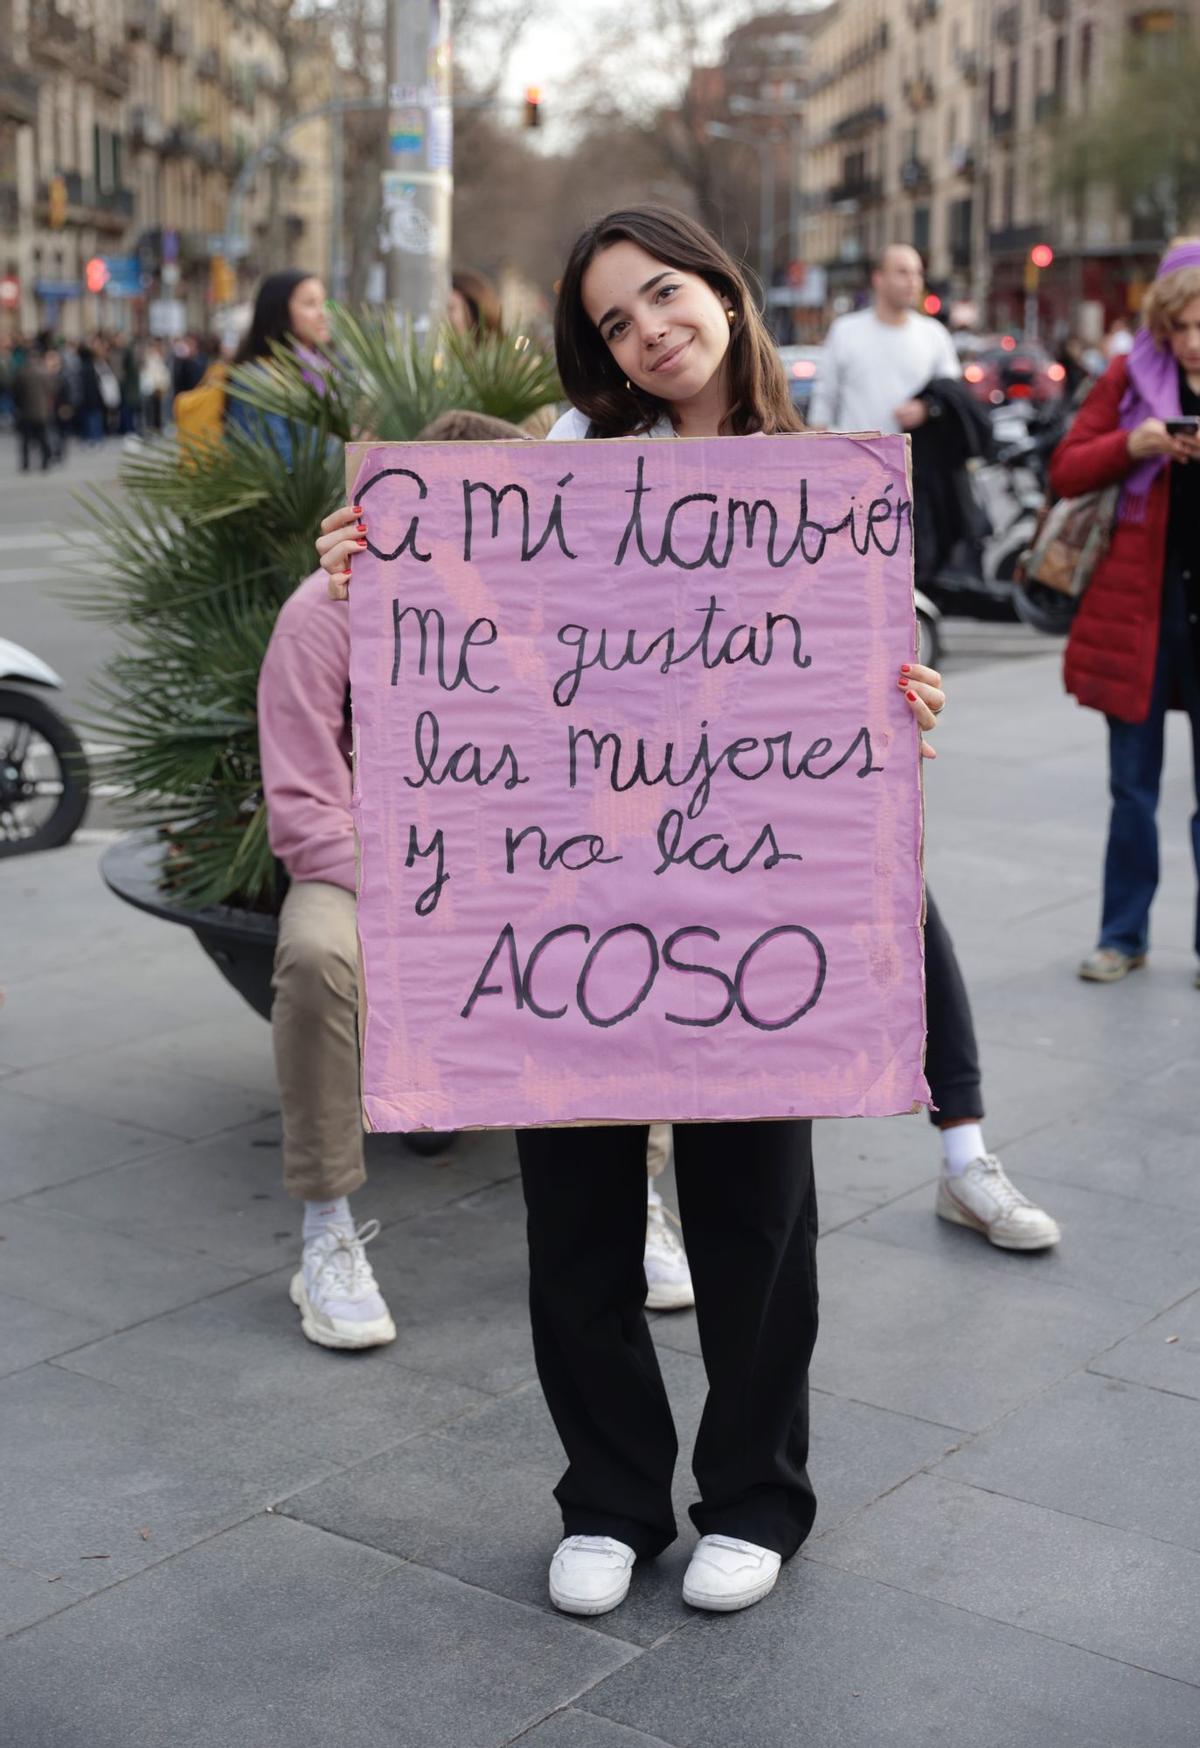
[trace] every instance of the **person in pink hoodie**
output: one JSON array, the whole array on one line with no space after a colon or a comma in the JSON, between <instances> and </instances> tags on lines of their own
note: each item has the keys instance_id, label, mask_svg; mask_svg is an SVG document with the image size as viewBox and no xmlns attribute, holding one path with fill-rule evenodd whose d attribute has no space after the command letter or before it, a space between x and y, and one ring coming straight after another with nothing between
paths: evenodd
<instances>
[{"instance_id":1,"label":"person in pink hoodie","mask_svg":"<svg viewBox=\"0 0 1200 1748\"><path fill-rule=\"evenodd\" d=\"M395 1340L395 1325L364 1250L379 1223L356 1227L348 1198L366 1182L359 1082L357 1006L356 851L351 808L349 622L344 606L329 599L324 569L302 582L279 612L259 676L258 725L270 846L287 871L290 883L281 911L273 981L272 1031L281 1104L284 1188L304 1202L302 1257L289 1289L308 1340L332 1349L361 1349ZM661 1127L651 1140L646 1255L649 1309L685 1308L694 1302L686 1257L652 1180L665 1166L670 1133ZM421 434L423 440L504 440L524 437L516 427L483 414L444 414Z\"/></svg>"}]
</instances>

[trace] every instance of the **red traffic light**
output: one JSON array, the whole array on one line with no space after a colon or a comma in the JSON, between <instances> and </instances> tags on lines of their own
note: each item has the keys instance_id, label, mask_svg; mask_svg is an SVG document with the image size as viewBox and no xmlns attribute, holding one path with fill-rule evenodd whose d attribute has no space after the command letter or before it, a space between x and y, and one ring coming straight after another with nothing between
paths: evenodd
<instances>
[{"instance_id":1,"label":"red traffic light","mask_svg":"<svg viewBox=\"0 0 1200 1748\"><path fill-rule=\"evenodd\" d=\"M1051 246L1045 243L1038 243L1031 248L1030 255L1030 260L1033 266L1040 270L1050 267L1054 259L1054 252Z\"/></svg>"},{"instance_id":2,"label":"red traffic light","mask_svg":"<svg viewBox=\"0 0 1200 1748\"><path fill-rule=\"evenodd\" d=\"M939 314L942 308L942 300L938 294L931 292L925 296L923 303L924 312L931 317Z\"/></svg>"},{"instance_id":3,"label":"red traffic light","mask_svg":"<svg viewBox=\"0 0 1200 1748\"><path fill-rule=\"evenodd\" d=\"M525 89L524 102L524 126L528 129L540 128L540 107L541 97L540 88L536 86L530 86Z\"/></svg>"},{"instance_id":4,"label":"red traffic light","mask_svg":"<svg viewBox=\"0 0 1200 1748\"><path fill-rule=\"evenodd\" d=\"M109 281L110 275L108 267L102 257L93 257L87 261L85 269L85 281L88 291L94 293L101 293Z\"/></svg>"}]
</instances>

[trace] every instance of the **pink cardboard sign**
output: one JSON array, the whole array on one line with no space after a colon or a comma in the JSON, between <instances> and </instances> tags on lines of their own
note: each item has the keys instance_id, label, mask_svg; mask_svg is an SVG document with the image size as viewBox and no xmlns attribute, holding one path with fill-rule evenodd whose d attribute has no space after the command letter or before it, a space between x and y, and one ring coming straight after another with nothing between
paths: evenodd
<instances>
[{"instance_id":1,"label":"pink cardboard sign","mask_svg":"<svg viewBox=\"0 0 1200 1748\"><path fill-rule=\"evenodd\" d=\"M916 648L906 439L787 436L712 440L364 446L349 458L370 544L355 562L350 614L364 996L363 1101L367 1125L377 1130L893 1114L926 1102L919 736L896 679Z\"/></svg>"}]
</instances>

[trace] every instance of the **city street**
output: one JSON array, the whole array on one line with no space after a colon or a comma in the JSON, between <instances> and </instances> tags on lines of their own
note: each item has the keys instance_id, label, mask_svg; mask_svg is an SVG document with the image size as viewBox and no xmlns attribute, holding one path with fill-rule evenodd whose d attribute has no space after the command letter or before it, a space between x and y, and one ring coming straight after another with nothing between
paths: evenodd
<instances>
[{"instance_id":1,"label":"city street","mask_svg":"<svg viewBox=\"0 0 1200 1748\"><path fill-rule=\"evenodd\" d=\"M371 1254L400 1331L395 1345L356 1357L310 1347L287 1296L300 1223L279 1185L279 1123L268 1028L238 1001L186 932L125 908L101 886L98 841L0 863L4 943L0 974L0 1679L4 1736L17 1748L293 1748L300 1741L386 1748L998 1748L1193 1748L1200 1733L1200 1515L1194 1479L1200 1431L1200 1179L1194 1096L1200 993L1193 985L1188 746L1172 723L1162 806L1164 871L1149 968L1110 988L1081 984L1073 966L1093 941L1105 813L1104 722L1062 696L1057 647L1020 627L949 626L949 707L926 778L928 879L960 950L982 1044L988 1137L1017 1184L1062 1222L1062 1246L1045 1254L1005 1254L932 1214L939 1148L921 1117L817 1126L822 1324L812 1376L816 1532L761 1606L723 1619L686 1610L678 1590L690 1549L688 1452L704 1394L694 1315L659 1314L654 1333L680 1426L680 1541L635 1580L625 1607L588 1623L553 1613L544 1586L560 1523L550 1492L562 1459L536 1383L527 1330L523 1211L511 1136L473 1133L431 1162L375 1136L355 1213L384 1223ZM45 480L0 474L0 630L59 667L76 711L104 645L52 598L72 484L114 475L116 445ZM102 799L87 825L106 835L111 813Z\"/></svg>"}]
</instances>

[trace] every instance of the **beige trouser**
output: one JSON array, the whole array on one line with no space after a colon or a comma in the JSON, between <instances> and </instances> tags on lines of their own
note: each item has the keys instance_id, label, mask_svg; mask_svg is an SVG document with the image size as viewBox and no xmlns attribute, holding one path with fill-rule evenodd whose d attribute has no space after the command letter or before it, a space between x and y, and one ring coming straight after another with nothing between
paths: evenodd
<instances>
[{"instance_id":1,"label":"beige trouser","mask_svg":"<svg viewBox=\"0 0 1200 1748\"><path fill-rule=\"evenodd\" d=\"M351 1194L365 1181L357 1027L358 958L354 896L343 888L326 883L300 882L291 884L282 908L274 968L272 1028L282 1113L284 1187L290 1194L308 1200L324 1200ZM654 1179L665 1170L671 1151L671 1125L650 1126L647 1153L648 1176Z\"/></svg>"},{"instance_id":2,"label":"beige trouser","mask_svg":"<svg viewBox=\"0 0 1200 1748\"><path fill-rule=\"evenodd\" d=\"M291 1195L310 1200L326 1200L352 1193L365 1181L357 1029L358 955L354 896L343 888L326 883L300 882L291 884L283 904L274 966L272 1028L282 1113L284 1187Z\"/></svg>"}]
</instances>

